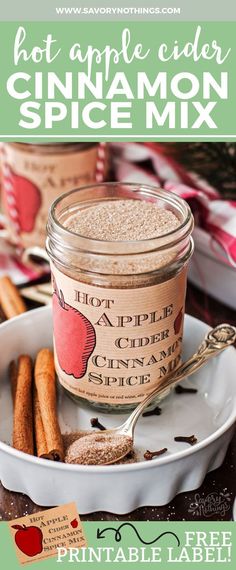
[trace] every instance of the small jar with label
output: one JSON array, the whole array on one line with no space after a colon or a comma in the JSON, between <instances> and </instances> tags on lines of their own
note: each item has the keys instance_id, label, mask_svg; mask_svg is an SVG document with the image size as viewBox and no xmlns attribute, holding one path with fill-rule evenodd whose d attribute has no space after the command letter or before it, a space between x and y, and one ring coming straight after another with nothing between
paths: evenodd
<instances>
[{"instance_id":1,"label":"small jar with label","mask_svg":"<svg viewBox=\"0 0 236 570\"><path fill-rule=\"evenodd\" d=\"M11 142L13 143L2 143L1 147L3 176L2 183L3 197L2 195L3 208L6 215L10 241L22 248L37 246L44 247L46 236L46 226L48 215L48 211L53 201L62 194L77 187L96 182L101 182L106 179L108 168L108 149L106 143L66 143L32 144Z\"/></svg>"},{"instance_id":2,"label":"small jar with label","mask_svg":"<svg viewBox=\"0 0 236 570\"><path fill-rule=\"evenodd\" d=\"M192 233L193 227L193 216L187 203L176 195L159 188L132 184L108 183L81 188L63 195L54 202L50 211L48 226L47 249L51 263L53 290L53 314L55 361L59 382L77 402L83 401L103 411L128 411L134 407L177 367L181 359L187 266L193 251Z\"/></svg>"}]
</instances>

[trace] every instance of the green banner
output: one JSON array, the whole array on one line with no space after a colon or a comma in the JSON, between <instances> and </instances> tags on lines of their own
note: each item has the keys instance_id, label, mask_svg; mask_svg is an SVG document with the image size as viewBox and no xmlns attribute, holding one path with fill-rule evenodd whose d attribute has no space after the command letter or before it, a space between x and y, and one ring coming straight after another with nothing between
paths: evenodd
<instances>
[{"instance_id":1,"label":"green banner","mask_svg":"<svg viewBox=\"0 0 236 570\"><path fill-rule=\"evenodd\" d=\"M113 22L111 26L104 22L35 23L1 23L0 139L46 142L48 139L61 141L118 140L229 140L236 137L236 115L233 111L236 97L236 69L235 23L219 23Z\"/></svg>"},{"instance_id":2,"label":"green banner","mask_svg":"<svg viewBox=\"0 0 236 570\"><path fill-rule=\"evenodd\" d=\"M236 559L236 527L235 523L215 522L208 523L180 522L171 523L151 522L136 522L132 523L108 522L90 523L86 522L82 524L87 540L87 548L78 549L72 546L67 549L59 548L57 556L34 564L35 569L72 568L71 564L78 564L89 569L101 567L110 570L116 564L121 563L124 570L133 567L143 570L150 564L157 566L162 570L173 568L185 568L189 570L195 567L202 569L211 568L216 564L219 569L227 567L227 570L235 569ZM20 567L7 523L1 523L0 528L1 560L2 567L14 570Z\"/></svg>"},{"instance_id":3,"label":"green banner","mask_svg":"<svg viewBox=\"0 0 236 570\"><path fill-rule=\"evenodd\" d=\"M21 15L6 3L0 24L0 141L39 143L55 142L128 141L236 141L236 56L235 23L226 9L227 3L214 6L213 0L206 4L206 12L197 21L198 3L193 10L189 0L186 12L182 1L165 3L170 12L151 12L153 2L142 2L141 9L149 8L149 13L141 12L131 12L133 2L120 5L129 12L112 12L112 1L105 0L98 14L93 10L98 2L92 1L90 7L83 2L79 13L68 0L57 4L43 1L36 6L30 1L29 12L25 1ZM110 569L120 562L125 570L131 567L145 569L152 564L164 570L172 568L214 568L233 570L236 565L236 526L234 522L207 522L149 522L107 522L81 522L88 547L79 548L72 538L69 548L59 547L56 555L40 561L29 560L36 568L70 568L73 563L89 569L100 567ZM8 524L4 521L0 526L1 567L14 570L21 567L16 537L33 528L18 524L17 519L12 523L12 536ZM45 551L53 547L53 535L48 527L49 538L44 539ZM71 535L77 532L78 518L69 519ZM206 496L205 519L209 507ZM213 516L221 516L220 508ZM12 21L13 13L18 21ZM21 11L21 2L16 8ZM34 8L38 14L34 19ZM56 525L55 532L61 532ZM190 515L196 520L194 512Z\"/></svg>"}]
</instances>

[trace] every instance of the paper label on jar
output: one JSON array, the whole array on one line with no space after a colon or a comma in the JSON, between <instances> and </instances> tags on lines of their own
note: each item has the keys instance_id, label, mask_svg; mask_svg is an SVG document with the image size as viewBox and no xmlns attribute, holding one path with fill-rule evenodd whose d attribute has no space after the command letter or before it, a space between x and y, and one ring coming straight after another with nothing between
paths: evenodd
<instances>
[{"instance_id":1,"label":"paper label on jar","mask_svg":"<svg viewBox=\"0 0 236 570\"><path fill-rule=\"evenodd\" d=\"M87 543L76 505L73 501L72 503L66 504L39 512L34 513L9 521L8 525L16 551L17 557L20 564L31 564L57 555L61 552L65 552L73 546L78 551L79 548L85 548Z\"/></svg>"},{"instance_id":2,"label":"paper label on jar","mask_svg":"<svg viewBox=\"0 0 236 570\"><path fill-rule=\"evenodd\" d=\"M60 383L73 394L88 400L113 404L126 404L139 402L157 386L180 362L181 354L186 283L186 267L174 278L160 284L139 288L125 289L104 288L77 281L63 274L52 263L54 344L56 367Z\"/></svg>"},{"instance_id":3,"label":"paper label on jar","mask_svg":"<svg viewBox=\"0 0 236 570\"><path fill-rule=\"evenodd\" d=\"M34 152L30 151L31 145L29 145L29 151L10 144L6 144L2 146L4 206L11 223L11 229L14 242L18 238L23 247L35 245L44 246L46 237L46 226L49 208L54 200L63 193L83 185L89 184L95 181L98 155L98 145L70 152L59 152L40 153L40 149ZM104 172L106 169L106 158L104 164Z\"/></svg>"}]
</instances>

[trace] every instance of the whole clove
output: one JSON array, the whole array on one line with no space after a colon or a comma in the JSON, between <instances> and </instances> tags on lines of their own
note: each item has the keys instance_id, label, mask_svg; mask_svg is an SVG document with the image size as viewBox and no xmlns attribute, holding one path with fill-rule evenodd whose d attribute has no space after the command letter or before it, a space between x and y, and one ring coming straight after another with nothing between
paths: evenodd
<instances>
[{"instance_id":1,"label":"whole clove","mask_svg":"<svg viewBox=\"0 0 236 570\"><path fill-rule=\"evenodd\" d=\"M106 429L106 427L102 425L99 421L97 417L95 417L90 419L90 423L92 428L96 428L100 430L101 431L105 431Z\"/></svg>"},{"instance_id":2,"label":"whole clove","mask_svg":"<svg viewBox=\"0 0 236 570\"><path fill-rule=\"evenodd\" d=\"M187 387L185 387L181 385L177 385L175 388L175 393L177 394L192 393L196 393L199 391L195 388Z\"/></svg>"},{"instance_id":3,"label":"whole clove","mask_svg":"<svg viewBox=\"0 0 236 570\"><path fill-rule=\"evenodd\" d=\"M151 452L153 451L147 450L144 454L144 458L147 460L152 460L153 458L154 457L159 456L163 454L169 450L166 448L162 448L162 449L155 451Z\"/></svg>"},{"instance_id":4,"label":"whole clove","mask_svg":"<svg viewBox=\"0 0 236 570\"><path fill-rule=\"evenodd\" d=\"M159 406L157 406L152 410L147 411L142 414L143 417L147 417L155 415L159 416L160 414L161 416L162 410Z\"/></svg>"},{"instance_id":5,"label":"whole clove","mask_svg":"<svg viewBox=\"0 0 236 570\"><path fill-rule=\"evenodd\" d=\"M177 442L183 442L187 443L191 445L193 445L197 443L197 437L194 435L190 435L192 436L178 436L173 439Z\"/></svg>"}]
</instances>

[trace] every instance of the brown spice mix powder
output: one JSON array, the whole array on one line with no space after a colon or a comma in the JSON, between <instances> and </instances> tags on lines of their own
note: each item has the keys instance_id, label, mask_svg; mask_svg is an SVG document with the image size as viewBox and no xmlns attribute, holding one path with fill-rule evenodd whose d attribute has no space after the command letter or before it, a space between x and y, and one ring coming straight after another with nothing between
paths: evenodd
<instances>
[{"instance_id":1,"label":"brown spice mix powder","mask_svg":"<svg viewBox=\"0 0 236 570\"><path fill-rule=\"evenodd\" d=\"M130 200L128 199L103 202L82 210L69 218L65 223L67 229L84 237L107 241L139 241L153 238L167 234L179 226L180 222L174 213L152 202L148 202L144 200Z\"/></svg>"},{"instance_id":2,"label":"brown spice mix powder","mask_svg":"<svg viewBox=\"0 0 236 570\"><path fill-rule=\"evenodd\" d=\"M88 435L79 437L68 447L65 458L66 463L90 465L100 465L119 460L121 456L126 455L132 451L133 451L133 443L130 437L117 434L112 434L101 432L94 432Z\"/></svg>"}]
</instances>

